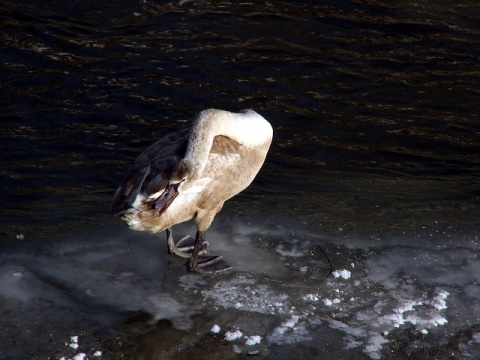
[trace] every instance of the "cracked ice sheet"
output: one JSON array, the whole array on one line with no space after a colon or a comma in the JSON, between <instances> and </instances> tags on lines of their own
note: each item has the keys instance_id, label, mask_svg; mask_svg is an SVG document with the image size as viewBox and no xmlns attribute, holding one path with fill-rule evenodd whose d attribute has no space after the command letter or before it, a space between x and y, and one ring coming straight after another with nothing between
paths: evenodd
<instances>
[{"instance_id":1,"label":"cracked ice sheet","mask_svg":"<svg viewBox=\"0 0 480 360\"><path fill-rule=\"evenodd\" d=\"M212 288L208 288L202 291L202 296L223 308L256 313L280 315L284 320L277 326L268 330L264 336L270 343L287 344L312 341L317 335L317 325L327 322L333 328L341 331L345 334L344 341L344 348L358 348L372 359L378 359L384 346L389 343L388 335L394 330L407 325L417 326L421 330L444 325L448 322L443 314L447 306L448 292L439 288L430 293L421 294L416 298L414 289L406 287L393 292L379 292L368 296L363 293L364 299L360 301L351 300L357 291L355 286L342 286L338 282L345 279L330 279L325 285L325 290L334 288L336 302L327 306L324 295L307 293L298 297L299 293L307 290L300 286L292 291L282 291L282 286L265 283L265 279L256 280L249 275L242 275L234 279L213 284ZM371 302L377 300L373 307L361 310L355 308L362 302ZM345 322L333 318L341 318L345 313L355 314L354 319Z\"/></svg>"},{"instance_id":2,"label":"cracked ice sheet","mask_svg":"<svg viewBox=\"0 0 480 360\"><path fill-rule=\"evenodd\" d=\"M142 233L142 243L137 240L137 235L106 237L100 244L96 235L89 240L56 242L53 252L29 252L1 257L0 294L22 304L37 299L75 313L78 305L63 294L65 287L75 294L83 294L90 305L119 311L146 311L155 319L169 319L177 329L189 329L192 324L191 317L206 310L217 311L215 321L226 332L237 328L245 335L234 344L245 353L244 346L249 348L287 345L282 350L302 344L315 348L315 353L322 354L326 337L335 337L335 345L351 351L354 356L363 353L373 359L394 348L396 337L412 331L424 342L436 347L435 333L453 334L472 323L480 312L479 265L477 250L465 249L449 249L442 251L414 248L353 249L337 245L326 250L334 263L334 274L327 279L314 268L320 257L311 255L315 244L329 246L327 240L309 233L271 232L267 226L256 233L254 227L232 226L232 233L216 235L231 238L231 242L218 242L229 249L218 248L218 253L224 253L241 270L214 276L185 275L180 281L185 286L170 293L161 286L165 279L171 279L166 272L168 261L158 254L158 239ZM252 346L245 344L252 337L261 337L263 341ZM465 344L472 353L472 340L478 346L476 340L465 339ZM230 316L230 327L225 326L222 317ZM174 269L181 268L183 263L175 260ZM235 323L242 316L249 321ZM51 285L62 284L60 290ZM251 256L253 248L257 256Z\"/></svg>"},{"instance_id":3,"label":"cracked ice sheet","mask_svg":"<svg viewBox=\"0 0 480 360\"><path fill-rule=\"evenodd\" d=\"M275 344L315 343L323 337L321 330L327 326L343 333L343 349L354 349L363 353L373 359L380 359L382 352L400 332L408 332L412 327L425 336L430 336L435 328L449 326L449 319L447 312L451 296L448 286L437 286L433 284L427 288L411 283L406 283L395 271L401 268L403 253L394 254L400 258L395 262L374 255L364 260L357 258L355 262L345 261L344 266L335 271L336 276L325 279L314 279L303 276L301 271L297 272L295 278L284 281L249 273L238 273L234 276L209 281L199 289L202 297L216 308L275 316L280 320L268 327L263 327L263 333L259 333L268 343ZM392 274L391 278L379 278L376 260L384 268L387 263L391 268L386 271L387 275ZM295 255L299 254L299 247L297 242L286 242L281 249L295 249ZM292 256L281 260L292 263L291 258L299 258L298 267L302 264L302 257ZM247 326L240 329L247 335L253 335ZM184 285L187 291L190 286L186 280Z\"/></svg>"}]
</instances>

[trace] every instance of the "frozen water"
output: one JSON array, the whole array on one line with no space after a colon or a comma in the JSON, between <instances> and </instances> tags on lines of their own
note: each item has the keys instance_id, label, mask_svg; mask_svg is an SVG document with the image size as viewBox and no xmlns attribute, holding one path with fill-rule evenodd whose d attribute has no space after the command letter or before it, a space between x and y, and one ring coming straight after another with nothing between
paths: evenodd
<instances>
[{"instance_id":1,"label":"frozen water","mask_svg":"<svg viewBox=\"0 0 480 360\"><path fill-rule=\"evenodd\" d=\"M349 251L357 261L343 260L343 268L333 271L331 278L303 279L299 275L295 281L277 282L262 276L247 273L238 275L232 278L218 279L198 291L216 307L267 315L276 315L283 319L278 325L263 329L263 337L273 344L284 344L303 343L312 346L312 341L326 325L344 334L342 342L345 349L359 350L372 359L379 359L390 344L395 344L400 333L407 334L413 330L425 337L417 342L423 347L428 339L438 341L448 332L462 327L460 318L466 321L467 313L452 318L453 313L459 314L458 309L452 310L448 305L453 301L470 301L458 292L458 285L462 283L469 284L477 277L479 264L475 256L468 256L468 251L437 251L426 248L409 249L393 247L378 250L372 253L361 248ZM282 258L286 268L292 267L301 273L308 271L301 261L295 263L291 258L300 259L308 263L308 249L305 244L299 245L296 236L287 240L283 237L281 247L271 246ZM450 282L442 269L450 261L453 270L455 261L468 271L455 270ZM435 331L436 328L451 326L450 330ZM308 238L312 234L302 234ZM415 351L414 343L410 350Z\"/></svg>"},{"instance_id":2,"label":"frozen water","mask_svg":"<svg viewBox=\"0 0 480 360\"><path fill-rule=\"evenodd\" d=\"M147 313L152 324L157 320L169 319L175 329L186 330L195 326L192 317L206 313L205 328L194 333L216 335L229 328L221 337L232 344L229 351L240 354L259 354L285 347L306 348L318 353L325 352L328 343L332 353L354 357L383 358L407 338L414 338L404 351L413 352L450 341L449 336L476 324L480 313L479 262L475 249L461 248L435 250L419 247L347 248L329 244L323 239L306 231L288 231L280 227L260 227L237 220L227 228L213 228L211 253L221 253L238 267L238 271L212 276L186 274L183 261L167 256L164 240L152 235L121 230L125 235L109 233L99 241L99 229L81 237L57 240L43 250L27 251L0 255L0 296L13 316L28 308L29 316L16 317L19 328L27 329L33 325L26 319L35 319L44 326L42 331L50 334L56 339L58 358L109 357L101 352L90 336L72 333L87 317L89 322L111 326L130 313ZM473 345L480 343L478 330L458 345L458 352L474 354ZM41 320L44 314L49 314L49 323ZM32 348L38 352L44 345L40 343ZM177 233L189 232L188 227L180 228ZM247 271L241 265L248 262ZM232 241L221 241L226 236ZM330 277L329 266L334 269ZM318 252L318 246L326 246ZM258 255L249 257L248 252Z\"/></svg>"}]
</instances>

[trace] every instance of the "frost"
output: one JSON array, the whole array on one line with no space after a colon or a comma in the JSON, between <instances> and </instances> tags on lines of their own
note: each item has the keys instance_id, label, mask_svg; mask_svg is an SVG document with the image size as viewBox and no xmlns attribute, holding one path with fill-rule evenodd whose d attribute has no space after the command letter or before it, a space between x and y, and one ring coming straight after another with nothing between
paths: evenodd
<instances>
[{"instance_id":1,"label":"frost","mask_svg":"<svg viewBox=\"0 0 480 360\"><path fill-rule=\"evenodd\" d=\"M375 334L370 338L368 343L365 348L365 352L373 359L380 359L381 357L379 353L379 352L382 348L383 344L388 343L388 342L389 341L379 334Z\"/></svg>"},{"instance_id":2,"label":"frost","mask_svg":"<svg viewBox=\"0 0 480 360\"><path fill-rule=\"evenodd\" d=\"M406 323L418 326L422 326L426 331L425 326L436 326L448 324L448 320L443 317L439 312L447 308L446 302L445 300L449 294L449 293L439 288L435 293L430 300L426 299L403 299L399 306L393 309L393 313L384 315L379 318L380 322L387 322L397 328Z\"/></svg>"},{"instance_id":3,"label":"frost","mask_svg":"<svg viewBox=\"0 0 480 360\"><path fill-rule=\"evenodd\" d=\"M285 257L303 257L304 255L302 252L295 249L289 250L284 250L280 245L276 250L279 254Z\"/></svg>"},{"instance_id":4,"label":"frost","mask_svg":"<svg viewBox=\"0 0 480 360\"><path fill-rule=\"evenodd\" d=\"M233 341L237 339L242 337L243 335L241 331L237 330L233 332L229 332L225 333L225 340L229 341Z\"/></svg>"},{"instance_id":5,"label":"frost","mask_svg":"<svg viewBox=\"0 0 480 360\"><path fill-rule=\"evenodd\" d=\"M475 343L479 343L480 345L480 332L478 332L472 335L472 339Z\"/></svg>"},{"instance_id":6,"label":"frost","mask_svg":"<svg viewBox=\"0 0 480 360\"><path fill-rule=\"evenodd\" d=\"M299 320L299 316L294 315L288 320L284 323L284 326L289 328L293 328L298 321Z\"/></svg>"},{"instance_id":7,"label":"frost","mask_svg":"<svg viewBox=\"0 0 480 360\"><path fill-rule=\"evenodd\" d=\"M439 310L442 310L447 308L446 302L445 299L450 295L447 291L443 290L439 290L437 293L437 294L432 300L430 303L432 306Z\"/></svg>"},{"instance_id":8,"label":"frost","mask_svg":"<svg viewBox=\"0 0 480 360\"><path fill-rule=\"evenodd\" d=\"M293 316L284 322L278 327L273 331L276 332L280 334L284 334L288 329L290 329L294 328L298 321L300 317L296 315Z\"/></svg>"},{"instance_id":9,"label":"frost","mask_svg":"<svg viewBox=\"0 0 480 360\"><path fill-rule=\"evenodd\" d=\"M340 277L344 279L349 279L351 276L351 272L349 270L343 269L341 270L337 270L332 273L336 279L337 278Z\"/></svg>"},{"instance_id":10,"label":"frost","mask_svg":"<svg viewBox=\"0 0 480 360\"><path fill-rule=\"evenodd\" d=\"M221 330L220 326L219 326L216 324L215 324L210 331L213 333L219 333Z\"/></svg>"},{"instance_id":11,"label":"frost","mask_svg":"<svg viewBox=\"0 0 480 360\"><path fill-rule=\"evenodd\" d=\"M318 301L319 299L318 295L316 294L307 294L302 298L306 301Z\"/></svg>"},{"instance_id":12,"label":"frost","mask_svg":"<svg viewBox=\"0 0 480 360\"><path fill-rule=\"evenodd\" d=\"M80 353L76 355L71 359L74 360L86 360L86 354L84 353Z\"/></svg>"},{"instance_id":13,"label":"frost","mask_svg":"<svg viewBox=\"0 0 480 360\"><path fill-rule=\"evenodd\" d=\"M300 316L295 315L285 321L279 326L274 329L272 333L268 337L268 341L279 344L289 344L312 340L312 337L304 324L299 323Z\"/></svg>"},{"instance_id":14,"label":"frost","mask_svg":"<svg viewBox=\"0 0 480 360\"><path fill-rule=\"evenodd\" d=\"M71 344L70 342L69 347L74 348L72 349L77 349L79 347L78 342L78 336L71 336L70 341L71 339Z\"/></svg>"},{"instance_id":15,"label":"frost","mask_svg":"<svg viewBox=\"0 0 480 360\"><path fill-rule=\"evenodd\" d=\"M260 343L262 339L263 338L257 335L252 335L247 338L246 345L251 346L255 345Z\"/></svg>"},{"instance_id":16,"label":"frost","mask_svg":"<svg viewBox=\"0 0 480 360\"><path fill-rule=\"evenodd\" d=\"M208 299L212 299L217 305L226 308L239 308L239 304L243 304L240 310L268 314L286 314L288 296L283 294L276 293L269 285L255 284L255 280L244 278L239 278L226 282L218 282L211 288L202 291L204 297Z\"/></svg>"}]
</instances>

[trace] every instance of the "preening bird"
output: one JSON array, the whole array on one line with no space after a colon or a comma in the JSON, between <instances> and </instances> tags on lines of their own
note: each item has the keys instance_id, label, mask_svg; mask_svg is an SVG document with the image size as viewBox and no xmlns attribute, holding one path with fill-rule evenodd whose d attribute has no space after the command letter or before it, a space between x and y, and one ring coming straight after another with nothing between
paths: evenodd
<instances>
[{"instance_id":1,"label":"preening bird","mask_svg":"<svg viewBox=\"0 0 480 360\"><path fill-rule=\"evenodd\" d=\"M213 273L227 270L232 267L220 256L206 256L208 243L205 239L205 233L209 228L215 216L221 209L225 201L242 191L251 183L263 164L272 140L273 132L270 123L253 110L246 110L236 113L215 109L209 109L201 112L194 120L191 128L175 132L159 140L149 147L136 159L115 194L112 205L112 213L122 218L134 230L157 232L166 231L169 252L188 259L187 266L190 271L202 273ZM172 226L192 219L196 222L197 230L194 242L187 237L175 242L172 235Z\"/></svg>"}]
</instances>

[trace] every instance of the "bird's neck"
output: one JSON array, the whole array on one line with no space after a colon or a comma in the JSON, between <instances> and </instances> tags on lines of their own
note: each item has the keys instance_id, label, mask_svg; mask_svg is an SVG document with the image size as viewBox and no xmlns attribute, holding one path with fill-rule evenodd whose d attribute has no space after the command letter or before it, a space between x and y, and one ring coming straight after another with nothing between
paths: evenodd
<instances>
[{"instance_id":1,"label":"bird's neck","mask_svg":"<svg viewBox=\"0 0 480 360\"><path fill-rule=\"evenodd\" d=\"M235 113L214 109L210 109L201 112L194 121L191 132L184 160L190 166L192 178L198 176L202 173L207 161L213 142L215 136L221 135L229 138L248 148L252 149L270 144L273 136L273 131L270 124L261 116L253 111L249 110L239 113Z\"/></svg>"}]
</instances>

